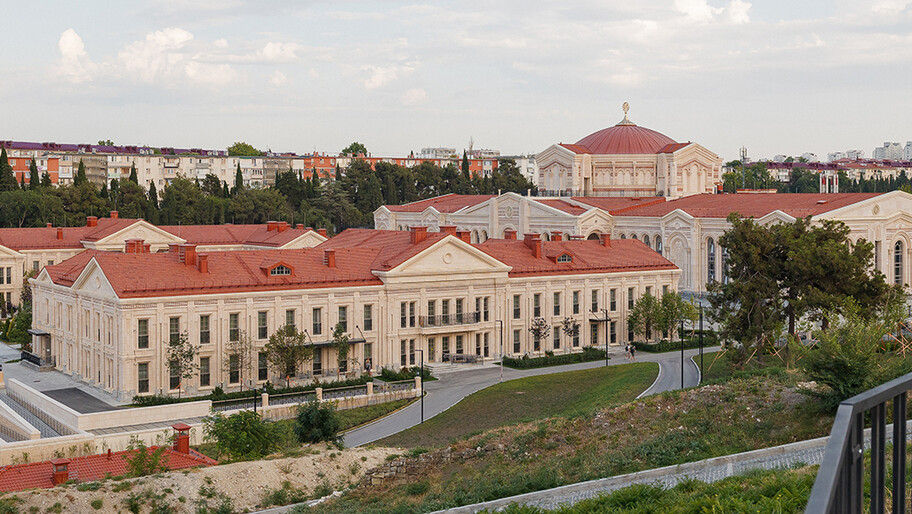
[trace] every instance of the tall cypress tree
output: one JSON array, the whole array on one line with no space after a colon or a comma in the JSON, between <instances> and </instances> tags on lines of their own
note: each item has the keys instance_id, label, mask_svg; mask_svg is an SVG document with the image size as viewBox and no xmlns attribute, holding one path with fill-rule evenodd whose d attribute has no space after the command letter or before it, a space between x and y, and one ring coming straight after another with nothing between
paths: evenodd
<instances>
[{"instance_id":1,"label":"tall cypress tree","mask_svg":"<svg viewBox=\"0 0 912 514\"><path fill-rule=\"evenodd\" d=\"M87 180L84 162L80 159L78 166L77 173L74 179L74 185L77 186L87 182Z\"/></svg>"},{"instance_id":2,"label":"tall cypress tree","mask_svg":"<svg viewBox=\"0 0 912 514\"><path fill-rule=\"evenodd\" d=\"M153 208L157 210L159 206L156 187L154 181L151 181L148 194L150 202Z\"/></svg>"},{"instance_id":3,"label":"tall cypress tree","mask_svg":"<svg viewBox=\"0 0 912 514\"><path fill-rule=\"evenodd\" d=\"M240 165L238 162L236 173L235 182L233 194L236 194L242 190L243 190L243 177Z\"/></svg>"},{"instance_id":4,"label":"tall cypress tree","mask_svg":"<svg viewBox=\"0 0 912 514\"><path fill-rule=\"evenodd\" d=\"M138 184L138 178L136 169L135 165L134 161L131 165L131 171L128 179L136 184Z\"/></svg>"},{"instance_id":5,"label":"tall cypress tree","mask_svg":"<svg viewBox=\"0 0 912 514\"><path fill-rule=\"evenodd\" d=\"M35 159L31 159L30 166L29 189L31 190L35 190L40 186L40 181L39 174Z\"/></svg>"},{"instance_id":6,"label":"tall cypress tree","mask_svg":"<svg viewBox=\"0 0 912 514\"><path fill-rule=\"evenodd\" d=\"M0 150L0 191L11 191L18 188L18 183L12 168L10 165L5 147Z\"/></svg>"},{"instance_id":7,"label":"tall cypress tree","mask_svg":"<svg viewBox=\"0 0 912 514\"><path fill-rule=\"evenodd\" d=\"M468 160L466 151L464 149L464 153L462 161L462 171L464 176L466 180L470 179L470 169L469 162Z\"/></svg>"},{"instance_id":8,"label":"tall cypress tree","mask_svg":"<svg viewBox=\"0 0 912 514\"><path fill-rule=\"evenodd\" d=\"M46 171L42 174L41 179L41 186L44 187L50 187L54 184L52 184L52 180L50 174Z\"/></svg>"}]
</instances>

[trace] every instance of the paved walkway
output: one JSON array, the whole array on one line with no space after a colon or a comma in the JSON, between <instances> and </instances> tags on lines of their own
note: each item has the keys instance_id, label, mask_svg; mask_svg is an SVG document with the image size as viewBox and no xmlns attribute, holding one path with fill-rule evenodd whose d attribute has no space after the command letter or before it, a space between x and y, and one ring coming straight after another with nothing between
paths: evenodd
<instances>
[{"instance_id":1,"label":"paved walkway","mask_svg":"<svg viewBox=\"0 0 912 514\"><path fill-rule=\"evenodd\" d=\"M479 365L466 365L464 370L441 374L438 381L427 382L425 389L427 393L424 399L424 418L428 419L448 409L470 394L500 382L501 367L490 364ZM363 445L397 433L420 423L421 419L421 402L417 402L375 422L347 433L344 440L346 446L351 447ZM680 388L682 369L680 352L652 353L638 352L637 362L655 362L659 364L659 374L656 381L643 395L647 395ZM503 369L503 381L524 377L600 367L605 365L603 360L583 363L526 370ZM699 354L698 348L684 351L684 387L695 387L698 382L698 370L689 357ZM610 365L627 363L621 347L611 347L610 352ZM720 347L704 348L705 352L716 351Z\"/></svg>"}]
</instances>

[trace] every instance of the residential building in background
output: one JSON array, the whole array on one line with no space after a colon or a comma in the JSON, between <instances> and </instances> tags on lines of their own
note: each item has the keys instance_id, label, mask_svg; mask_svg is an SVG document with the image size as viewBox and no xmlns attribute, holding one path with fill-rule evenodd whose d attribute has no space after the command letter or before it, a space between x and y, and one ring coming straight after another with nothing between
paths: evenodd
<instances>
[{"instance_id":1,"label":"residential building in background","mask_svg":"<svg viewBox=\"0 0 912 514\"><path fill-rule=\"evenodd\" d=\"M883 146L874 148L872 159L885 160L902 160L904 157L904 148L897 142L884 142Z\"/></svg>"},{"instance_id":2,"label":"residential building in background","mask_svg":"<svg viewBox=\"0 0 912 514\"><path fill-rule=\"evenodd\" d=\"M844 151L840 151L829 153L827 155L827 161L851 160L855 160L864 159L866 153L862 150L848 150Z\"/></svg>"}]
</instances>

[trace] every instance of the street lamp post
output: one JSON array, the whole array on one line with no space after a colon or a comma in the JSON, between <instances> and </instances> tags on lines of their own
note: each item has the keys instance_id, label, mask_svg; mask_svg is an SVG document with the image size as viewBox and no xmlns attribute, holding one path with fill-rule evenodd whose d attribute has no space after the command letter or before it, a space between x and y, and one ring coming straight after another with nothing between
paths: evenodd
<instances>
[{"instance_id":1,"label":"street lamp post","mask_svg":"<svg viewBox=\"0 0 912 514\"><path fill-rule=\"evenodd\" d=\"M424 388L425 386L423 369L424 359L424 350L419 348L414 350L421 353L420 364L421 390L421 396L420 400L421 406L420 405L421 415L421 420L422 425L424 420L424 400L425 392Z\"/></svg>"},{"instance_id":2,"label":"street lamp post","mask_svg":"<svg viewBox=\"0 0 912 514\"><path fill-rule=\"evenodd\" d=\"M607 368L609 365L609 340L610 324L608 310L609 309L605 308L601 309L605 315L605 346L606 344L605 352L605 364Z\"/></svg>"},{"instance_id":3,"label":"street lamp post","mask_svg":"<svg viewBox=\"0 0 912 514\"><path fill-rule=\"evenodd\" d=\"M684 389L684 323L681 319L680 326L680 332L681 362L681 389Z\"/></svg>"},{"instance_id":4,"label":"street lamp post","mask_svg":"<svg viewBox=\"0 0 912 514\"><path fill-rule=\"evenodd\" d=\"M703 319L703 306L701 303L699 312L700 318L700 332L699 336L700 354L700 377L702 380L703 365L704 367L703 357L704 353L703 348L703 339L704 335L703 330L704 330Z\"/></svg>"},{"instance_id":5,"label":"street lamp post","mask_svg":"<svg viewBox=\"0 0 912 514\"><path fill-rule=\"evenodd\" d=\"M500 363L500 382L503 382L504 352L504 345L503 320L495 320L495 323L498 323L500 327L500 358L501 356Z\"/></svg>"}]
</instances>

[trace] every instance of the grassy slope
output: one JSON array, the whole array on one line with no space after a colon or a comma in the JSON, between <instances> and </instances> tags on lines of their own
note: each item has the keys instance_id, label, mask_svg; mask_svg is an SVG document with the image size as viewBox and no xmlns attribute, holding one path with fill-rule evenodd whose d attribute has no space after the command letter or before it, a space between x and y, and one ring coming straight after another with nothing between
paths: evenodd
<instances>
[{"instance_id":1,"label":"grassy slope","mask_svg":"<svg viewBox=\"0 0 912 514\"><path fill-rule=\"evenodd\" d=\"M703 383L736 378L742 378L759 374L778 373L785 368L783 363L777 356L764 356L764 361L760 362L756 357L745 363L742 370L735 370L731 365L728 352L724 351L704 353L703 360L702 377ZM693 361L700 367L700 358L698 354Z\"/></svg>"},{"instance_id":2,"label":"grassy slope","mask_svg":"<svg viewBox=\"0 0 912 514\"><path fill-rule=\"evenodd\" d=\"M536 376L513 380L498 384L472 394L445 412L426 421L422 424L379 441L379 445L410 447L434 447L490 429L514 423L551 417L590 414L597 409L630 401L652 384L659 370L656 363L638 363Z\"/></svg>"}]
</instances>

